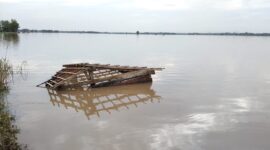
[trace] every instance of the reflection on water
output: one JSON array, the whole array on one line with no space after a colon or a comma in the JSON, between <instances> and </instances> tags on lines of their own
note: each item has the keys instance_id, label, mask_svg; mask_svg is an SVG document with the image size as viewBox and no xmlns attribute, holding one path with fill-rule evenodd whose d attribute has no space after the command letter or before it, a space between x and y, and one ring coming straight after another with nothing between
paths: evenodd
<instances>
[{"instance_id":1,"label":"reflection on water","mask_svg":"<svg viewBox=\"0 0 270 150\"><path fill-rule=\"evenodd\" d=\"M193 114L189 115L185 121L186 122L180 122L180 121L176 123L166 124L157 129L156 130L151 136L153 140L150 146L153 149L167 150L168 149L176 149L180 147L184 149L200 149L200 148L196 142L196 137L212 130L213 130L216 124L216 117L214 113L204 113L202 114ZM190 144L185 144L188 143Z\"/></svg>"},{"instance_id":2,"label":"reflection on water","mask_svg":"<svg viewBox=\"0 0 270 150\"><path fill-rule=\"evenodd\" d=\"M71 88L63 90L57 90L47 89L50 97L50 100L54 106L69 108L75 109L76 112L83 111L87 118L90 119L90 116L95 115L100 116L100 112L108 112L110 115L113 110L118 111L124 108L129 109L131 105L137 107L141 104L160 102L161 98L160 96L156 95L155 91L151 87L151 83L144 84L138 84L123 86L118 86L102 88L94 89L75 88Z\"/></svg>"},{"instance_id":3,"label":"reflection on water","mask_svg":"<svg viewBox=\"0 0 270 150\"><path fill-rule=\"evenodd\" d=\"M17 45L19 42L19 35L16 33L0 33L0 43L1 43L5 46L13 45Z\"/></svg>"}]
</instances>

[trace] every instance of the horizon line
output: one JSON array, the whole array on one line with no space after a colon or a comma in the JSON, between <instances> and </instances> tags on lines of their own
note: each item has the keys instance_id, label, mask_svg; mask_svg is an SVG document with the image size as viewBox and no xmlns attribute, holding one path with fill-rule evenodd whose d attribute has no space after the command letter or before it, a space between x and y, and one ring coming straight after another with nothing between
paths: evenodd
<instances>
[{"instance_id":1,"label":"horizon line","mask_svg":"<svg viewBox=\"0 0 270 150\"><path fill-rule=\"evenodd\" d=\"M141 32L139 31L131 32L117 31L119 32L113 31L103 31L77 30L61 30L43 29L39 29L41 30L35 29L30 29L24 28L17 31L20 33L36 33L34 32L41 33L79 33L98 34L133 34L140 35L138 34L149 35L228 35L247 36L270 36L270 32L151 32L145 31Z\"/></svg>"}]
</instances>

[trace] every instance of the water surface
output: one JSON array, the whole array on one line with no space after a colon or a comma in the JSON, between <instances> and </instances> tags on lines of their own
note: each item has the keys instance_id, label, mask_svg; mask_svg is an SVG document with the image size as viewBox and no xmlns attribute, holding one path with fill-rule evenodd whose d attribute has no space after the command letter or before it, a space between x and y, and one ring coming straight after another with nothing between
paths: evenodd
<instances>
[{"instance_id":1,"label":"water surface","mask_svg":"<svg viewBox=\"0 0 270 150\"><path fill-rule=\"evenodd\" d=\"M18 75L14 78L8 98L12 111L16 116L18 125L21 130L19 141L27 144L32 149L46 150L51 149L55 150L92 149L102 150L107 149L118 150L159 149L212 150L221 149L248 150L269 149L270 127L270 71L269 67L270 61L270 38L264 37L205 36L181 36L123 35L75 34L53 34L37 33L35 34L20 34L11 42L3 42L3 37L0 42L1 56L6 55L15 65L27 61L26 72L22 77ZM60 68L62 64L81 62L158 67L167 68L153 76L153 83L140 84L117 87L110 87L99 89L78 89L66 91L50 91L34 86L49 78Z\"/></svg>"}]
</instances>

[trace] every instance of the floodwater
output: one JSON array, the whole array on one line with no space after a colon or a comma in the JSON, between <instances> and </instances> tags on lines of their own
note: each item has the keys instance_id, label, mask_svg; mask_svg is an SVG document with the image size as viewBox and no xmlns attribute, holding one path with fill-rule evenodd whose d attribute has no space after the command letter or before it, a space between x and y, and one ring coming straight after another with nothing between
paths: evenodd
<instances>
[{"instance_id":1,"label":"floodwater","mask_svg":"<svg viewBox=\"0 0 270 150\"><path fill-rule=\"evenodd\" d=\"M16 117L16 122L21 131L19 137L20 142L28 145L29 149L48 150L71 150L78 149L87 150L91 149L100 150L150 150L154 149L165 150L264 150L270 149L270 51L270 38L266 37L209 36L177 36L129 35L77 34L54 34L32 33L28 34L21 34L12 38L0 38L1 57L5 55L15 64L24 64L24 73L20 75L15 75L7 98L12 112ZM64 63L83 62L158 67L167 68L153 76L153 83L140 84L94 89L78 89L63 91L55 91L34 87L52 76Z\"/></svg>"}]
</instances>

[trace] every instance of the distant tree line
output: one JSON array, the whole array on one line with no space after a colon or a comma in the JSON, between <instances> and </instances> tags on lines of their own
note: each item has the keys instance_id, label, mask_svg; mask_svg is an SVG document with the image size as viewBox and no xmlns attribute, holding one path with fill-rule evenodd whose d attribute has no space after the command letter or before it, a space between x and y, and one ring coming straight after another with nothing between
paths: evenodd
<instances>
[{"instance_id":1,"label":"distant tree line","mask_svg":"<svg viewBox=\"0 0 270 150\"><path fill-rule=\"evenodd\" d=\"M1 20L0 23L0 32L17 32L19 27L19 23L14 19L11 19L11 21L5 20Z\"/></svg>"},{"instance_id":2,"label":"distant tree line","mask_svg":"<svg viewBox=\"0 0 270 150\"><path fill-rule=\"evenodd\" d=\"M81 33L98 34L125 34L150 35L204 35L221 36L270 36L270 33L258 33L240 32L228 32L210 33L203 33L189 32L185 33L169 32L142 32L138 31L134 32L109 32L91 31L71 31L53 30L44 29L42 30L24 29L21 29L17 31L23 33L36 33L34 32L43 33Z\"/></svg>"}]
</instances>

